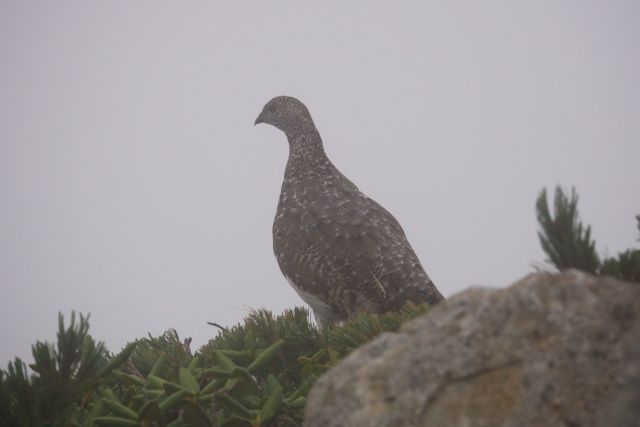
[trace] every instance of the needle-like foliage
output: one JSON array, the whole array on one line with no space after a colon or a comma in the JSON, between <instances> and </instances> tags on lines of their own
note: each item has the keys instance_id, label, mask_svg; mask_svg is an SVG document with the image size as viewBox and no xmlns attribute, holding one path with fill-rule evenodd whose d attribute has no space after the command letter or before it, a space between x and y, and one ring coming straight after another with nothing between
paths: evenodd
<instances>
[{"instance_id":1,"label":"needle-like foliage","mask_svg":"<svg viewBox=\"0 0 640 427\"><path fill-rule=\"evenodd\" d=\"M536 203L538 221L541 228L538 234L542 247L548 257L548 261L560 270L575 268L595 274L600 264L599 258L595 250L595 243L591 238L591 226L584 227L580 221L577 208L578 198L573 188L570 200L559 187L555 191L554 208L554 216L550 213L547 201L546 189L543 189Z\"/></svg>"},{"instance_id":2,"label":"needle-like foliage","mask_svg":"<svg viewBox=\"0 0 640 427\"><path fill-rule=\"evenodd\" d=\"M570 197L566 196L562 188L557 187L555 192L553 216L551 213L547 201L546 189L543 189L536 203L536 209L540 230L538 234L542 247L547 255L547 261L559 270L570 268L576 268L593 274L610 275L628 281L640 282L640 250L630 249L613 257L601 259L596 250L595 242L591 237L591 225L584 226L579 218L577 206L578 196L573 188ZM638 228L640 231L640 214L636 218L638 222Z\"/></svg>"},{"instance_id":3,"label":"needle-like foliage","mask_svg":"<svg viewBox=\"0 0 640 427\"><path fill-rule=\"evenodd\" d=\"M105 382L114 369L126 359L133 349L134 345L130 345L116 357L110 357L102 342L95 343L88 333L88 319L81 315L77 324L75 313L72 313L69 327L65 327L63 315L59 315L59 327L56 346L38 341L32 348L34 363L28 366L35 372L32 376L28 374L26 365L18 358L8 364L8 371L0 371L0 424L8 426L67 426L77 407L87 405L92 392Z\"/></svg>"},{"instance_id":4,"label":"needle-like foliage","mask_svg":"<svg viewBox=\"0 0 640 427\"><path fill-rule=\"evenodd\" d=\"M9 365L8 372L0 372L0 425L59 426L263 426L298 426L302 424L306 395L317 378L354 349L386 331L396 331L401 324L425 312L428 307L409 304L399 312L381 315L363 314L339 326L319 330L310 322L308 309L296 308L277 316L264 309L253 311L243 323L217 331L217 335L192 355L188 339L181 341L176 330L170 330L158 337L149 336L129 345L120 355L110 358L101 343L95 345L88 335L88 323L82 316L78 326L72 317L71 327L65 329L61 321L57 348L45 343L37 343L34 347L34 374L29 376L25 365L19 360Z\"/></svg>"}]
</instances>

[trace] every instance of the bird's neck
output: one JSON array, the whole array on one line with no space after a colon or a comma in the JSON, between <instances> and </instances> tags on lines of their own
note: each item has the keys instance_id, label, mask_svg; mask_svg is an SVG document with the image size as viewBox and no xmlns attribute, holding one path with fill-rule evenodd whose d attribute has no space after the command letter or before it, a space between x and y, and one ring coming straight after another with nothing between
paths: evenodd
<instances>
[{"instance_id":1,"label":"bird's neck","mask_svg":"<svg viewBox=\"0 0 640 427\"><path fill-rule=\"evenodd\" d=\"M332 173L335 168L327 156L324 150L322 141L318 131L314 129L314 131L306 133L287 135L289 143L289 156L287 168L287 173L293 176L302 177L312 175L324 175Z\"/></svg>"}]
</instances>

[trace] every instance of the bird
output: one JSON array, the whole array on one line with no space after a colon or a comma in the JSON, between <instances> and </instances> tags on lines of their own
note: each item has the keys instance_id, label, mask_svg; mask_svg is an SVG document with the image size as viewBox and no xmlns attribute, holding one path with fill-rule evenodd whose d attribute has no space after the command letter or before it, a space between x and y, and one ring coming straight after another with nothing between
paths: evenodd
<instances>
[{"instance_id":1,"label":"bird","mask_svg":"<svg viewBox=\"0 0 640 427\"><path fill-rule=\"evenodd\" d=\"M285 278L305 303L311 307L317 324L323 328L342 323L360 312L381 313L398 310L408 302L433 306L445 300L425 271L396 218L379 204L361 192L356 185L338 170L326 155L321 137L306 106L295 97L279 96L269 100L253 124L270 124L285 133L289 144L289 153L272 230L274 255Z\"/></svg>"}]
</instances>

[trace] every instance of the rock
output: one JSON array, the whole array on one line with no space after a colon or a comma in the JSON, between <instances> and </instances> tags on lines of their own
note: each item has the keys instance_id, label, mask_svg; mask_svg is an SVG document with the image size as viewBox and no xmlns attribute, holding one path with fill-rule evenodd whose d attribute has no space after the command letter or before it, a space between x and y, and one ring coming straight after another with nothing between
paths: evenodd
<instances>
[{"instance_id":1,"label":"rock","mask_svg":"<svg viewBox=\"0 0 640 427\"><path fill-rule=\"evenodd\" d=\"M618 427L636 427L640 426L640 318L635 323L635 324L624 356L626 369L623 391L617 397L612 411L604 417L602 417L602 425L610 425ZM613 418L613 422L606 423Z\"/></svg>"},{"instance_id":2,"label":"rock","mask_svg":"<svg viewBox=\"0 0 640 427\"><path fill-rule=\"evenodd\" d=\"M638 397L632 393L638 388L638 332L633 326L640 318L640 286L605 277L595 277L573 269L558 275L543 273L534 274L503 290L472 288L435 307L425 315L403 326L398 333L384 335L355 351L319 379L309 394L305 415L305 426L518 426L573 427L612 426L612 420L630 420L619 411L631 410ZM626 378L635 372L635 382Z\"/></svg>"}]
</instances>

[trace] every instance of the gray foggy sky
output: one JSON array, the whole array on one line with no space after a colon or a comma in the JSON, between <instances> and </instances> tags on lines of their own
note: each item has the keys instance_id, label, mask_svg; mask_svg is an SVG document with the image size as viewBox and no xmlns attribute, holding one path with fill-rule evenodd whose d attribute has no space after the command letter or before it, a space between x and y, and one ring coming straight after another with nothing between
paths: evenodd
<instances>
[{"instance_id":1,"label":"gray foggy sky","mask_svg":"<svg viewBox=\"0 0 640 427\"><path fill-rule=\"evenodd\" d=\"M537 241L534 202L542 188L577 187L581 217L592 226L598 248L612 255L638 244L634 216L640 212L640 77L640 5L637 1L497 2L352 2L94 1L1 1L0 10L0 278L1 369L16 355L31 363L30 346L37 340L55 340L58 313L91 313L91 334L115 353L129 341L175 327L182 337L192 336L195 350L218 332L207 320L229 326L242 320L249 307L280 311L303 304L281 275L271 251L271 226L289 148L283 133L268 125L252 126L263 105L275 95L293 95L309 106L331 160L357 185L396 216L430 276L446 297L477 284L502 287L532 271L532 263L545 259Z\"/></svg>"}]
</instances>

